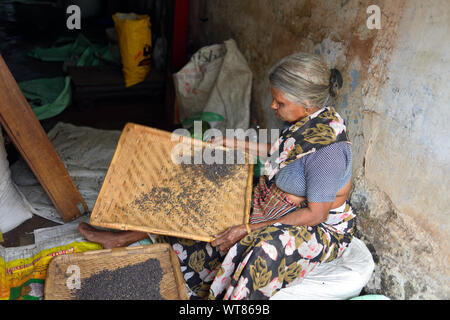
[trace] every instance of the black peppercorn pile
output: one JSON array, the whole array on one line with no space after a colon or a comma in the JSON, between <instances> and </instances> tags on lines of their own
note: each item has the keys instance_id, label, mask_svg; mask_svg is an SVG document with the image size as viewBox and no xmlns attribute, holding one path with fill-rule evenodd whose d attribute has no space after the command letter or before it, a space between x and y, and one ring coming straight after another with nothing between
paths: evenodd
<instances>
[{"instance_id":1,"label":"black peppercorn pile","mask_svg":"<svg viewBox=\"0 0 450 320\"><path fill-rule=\"evenodd\" d=\"M144 262L116 269L112 271L106 270L97 273L86 279L82 279L81 288L74 292L75 300L164 300L160 293L160 285L163 275L159 260L152 258Z\"/></svg>"}]
</instances>

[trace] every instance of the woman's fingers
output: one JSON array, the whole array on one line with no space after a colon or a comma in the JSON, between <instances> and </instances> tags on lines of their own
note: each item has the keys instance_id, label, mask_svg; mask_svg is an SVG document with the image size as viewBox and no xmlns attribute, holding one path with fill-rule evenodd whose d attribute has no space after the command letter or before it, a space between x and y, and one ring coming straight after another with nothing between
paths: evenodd
<instances>
[{"instance_id":1,"label":"woman's fingers","mask_svg":"<svg viewBox=\"0 0 450 320\"><path fill-rule=\"evenodd\" d=\"M221 242L221 239L216 237L216 239L211 242L211 246L216 247L221 244L222 240Z\"/></svg>"},{"instance_id":2,"label":"woman's fingers","mask_svg":"<svg viewBox=\"0 0 450 320\"><path fill-rule=\"evenodd\" d=\"M220 242L222 243L219 243L213 246L217 247L219 251L225 252L229 250L230 245L224 242Z\"/></svg>"},{"instance_id":3,"label":"woman's fingers","mask_svg":"<svg viewBox=\"0 0 450 320\"><path fill-rule=\"evenodd\" d=\"M238 241L247 233L245 226L235 226L229 228L223 232L215 236L215 238L211 243L212 246L217 247L221 251L225 252L227 251ZM241 230L244 229L244 231Z\"/></svg>"},{"instance_id":4,"label":"woman's fingers","mask_svg":"<svg viewBox=\"0 0 450 320\"><path fill-rule=\"evenodd\" d=\"M214 240L211 243L212 246L217 246L224 242L225 239L224 236L226 233L226 231L220 234L216 235Z\"/></svg>"},{"instance_id":5,"label":"woman's fingers","mask_svg":"<svg viewBox=\"0 0 450 320\"><path fill-rule=\"evenodd\" d=\"M215 236L215 238L211 243L211 245L215 247L220 245L221 244L225 241L224 235L226 234L226 231L220 234Z\"/></svg>"},{"instance_id":6,"label":"woman's fingers","mask_svg":"<svg viewBox=\"0 0 450 320\"><path fill-rule=\"evenodd\" d=\"M212 146L223 146L224 142L223 138L221 137L213 137L208 141L210 142Z\"/></svg>"},{"instance_id":7,"label":"woman's fingers","mask_svg":"<svg viewBox=\"0 0 450 320\"><path fill-rule=\"evenodd\" d=\"M223 236L229 232L230 228L229 228L224 231L215 236L217 238L223 237Z\"/></svg>"},{"instance_id":8,"label":"woman's fingers","mask_svg":"<svg viewBox=\"0 0 450 320\"><path fill-rule=\"evenodd\" d=\"M215 247L219 246L219 249L223 251L222 249L226 248L227 250L234 244L232 235L232 231L233 227L230 227L223 232L217 235L216 236L214 241L212 241L211 245Z\"/></svg>"}]
</instances>

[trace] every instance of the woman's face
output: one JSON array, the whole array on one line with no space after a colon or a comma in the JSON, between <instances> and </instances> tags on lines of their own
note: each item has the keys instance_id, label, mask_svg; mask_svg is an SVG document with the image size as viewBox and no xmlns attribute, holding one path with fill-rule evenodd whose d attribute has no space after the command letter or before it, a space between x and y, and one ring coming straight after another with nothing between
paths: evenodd
<instances>
[{"instance_id":1,"label":"woman's face","mask_svg":"<svg viewBox=\"0 0 450 320\"><path fill-rule=\"evenodd\" d=\"M271 87L271 92L273 99L271 105L271 109L275 110L277 117L284 121L291 122L295 122L309 115L306 110L306 104L299 104L293 103L285 98L284 97L283 92L276 88Z\"/></svg>"}]
</instances>

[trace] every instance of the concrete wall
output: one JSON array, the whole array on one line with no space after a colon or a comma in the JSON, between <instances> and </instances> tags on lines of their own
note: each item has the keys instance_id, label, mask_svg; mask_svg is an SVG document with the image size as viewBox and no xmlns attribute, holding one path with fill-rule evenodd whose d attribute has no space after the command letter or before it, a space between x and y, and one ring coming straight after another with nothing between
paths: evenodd
<instances>
[{"instance_id":1,"label":"concrete wall","mask_svg":"<svg viewBox=\"0 0 450 320\"><path fill-rule=\"evenodd\" d=\"M281 58L296 51L315 52L323 56L330 66L340 69L344 77L344 86L335 106L349 126L354 156L354 182L351 200L358 214L358 235L370 248L377 264L375 272L365 289L369 293L380 293L395 299L450 299L449 245L448 245L450 202L448 189L450 173L449 113L450 89L449 51L450 35L450 3L446 0L423 1L419 0L372 1L336 0L285 0L281 1L261 0L238 1L238 0L192 1L190 40L194 48L234 38L253 71L252 116L265 128L276 128L280 124L269 108L271 99L267 74L270 67ZM378 4L382 13L380 30L367 28L367 6Z\"/></svg>"},{"instance_id":2,"label":"concrete wall","mask_svg":"<svg viewBox=\"0 0 450 320\"><path fill-rule=\"evenodd\" d=\"M447 0L425 2L407 0L402 10L402 14L397 27L397 34L391 54L384 71L385 80L377 89L363 98L363 138L361 147L364 154L365 163L355 184L352 200L366 210L362 210L361 231L373 243L380 259L376 275L370 286L374 288L380 287L395 293L400 298L449 298L449 228L450 198L448 190L450 183L450 150L449 109L450 89L447 84L450 80L449 58L450 28L450 4ZM372 85L369 78L364 87Z\"/></svg>"}]
</instances>

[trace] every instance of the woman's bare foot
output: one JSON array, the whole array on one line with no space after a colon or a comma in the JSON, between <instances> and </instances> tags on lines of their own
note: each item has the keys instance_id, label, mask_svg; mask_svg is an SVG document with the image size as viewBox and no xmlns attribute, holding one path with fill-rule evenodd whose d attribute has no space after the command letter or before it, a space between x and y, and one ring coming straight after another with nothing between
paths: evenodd
<instances>
[{"instance_id":1,"label":"woman's bare foot","mask_svg":"<svg viewBox=\"0 0 450 320\"><path fill-rule=\"evenodd\" d=\"M78 231L89 241L101 244L105 249L120 247L122 246L120 237L120 233L95 229L95 228L84 222L81 222L78 227Z\"/></svg>"},{"instance_id":2,"label":"woman's bare foot","mask_svg":"<svg viewBox=\"0 0 450 320\"><path fill-rule=\"evenodd\" d=\"M149 236L144 232L132 231L119 231L119 232L100 230L96 229L88 224L83 222L81 222L78 227L79 232L88 240L94 242L101 244L103 248L108 249L127 246L133 243L144 239Z\"/></svg>"}]
</instances>

